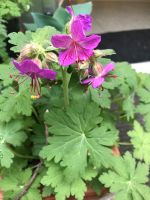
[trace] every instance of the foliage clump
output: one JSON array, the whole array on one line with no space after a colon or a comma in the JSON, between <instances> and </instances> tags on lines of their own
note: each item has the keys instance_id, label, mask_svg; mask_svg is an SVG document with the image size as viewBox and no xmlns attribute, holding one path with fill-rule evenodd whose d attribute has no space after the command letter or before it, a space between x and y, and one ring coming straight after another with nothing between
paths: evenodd
<instances>
[{"instance_id":1,"label":"foliage clump","mask_svg":"<svg viewBox=\"0 0 150 200\"><path fill-rule=\"evenodd\" d=\"M107 57L115 53L113 50L94 50L96 44L100 41L100 36L87 37L82 29L82 22L79 28L80 34L79 38L83 40L72 46L70 35L72 33L76 37L73 26L79 25L81 18L87 21L89 29L91 26L90 16L78 15L69 8L71 21L66 25L66 35L50 25L43 28L38 28L35 32L30 31L9 34L9 41L13 46L11 50L18 54L18 59L13 61L10 65L6 64L0 65L0 154L0 187L4 194L4 200L10 200L14 199L21 195L22 200L38 200L54 194L57 200L64 200L73 196L78 200L83 200L88 187L92 187L99 196L104 187L109 188L111 192L115 194L115 200L149 200L150 190L147 184L148 180L150 159L149 156L149 115L148 111L150 102L149 97L149 93L150 77L145 74L140 75L135 72L127 62L115 63ZM125 123L130 124L131 130L127 133L132 143L125 143L119 136L120 131L116 123ZM123 155L118 157L113 148L126 144L133 145L133 154L128 152ZM144 127L138 121L137 114L144 115ZM75 55L73 46L78 47ZM91 46L85 42L92 41ZM62 11L54 17L62 15ZM85 48L89 55L85 55Z\"/></svg>"}]
</instances>

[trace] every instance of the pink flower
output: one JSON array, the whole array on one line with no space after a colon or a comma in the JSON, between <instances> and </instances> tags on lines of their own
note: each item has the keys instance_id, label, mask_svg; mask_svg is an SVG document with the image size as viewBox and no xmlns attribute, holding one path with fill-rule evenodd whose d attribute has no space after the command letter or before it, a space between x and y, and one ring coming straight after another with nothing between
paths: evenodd
<instances>
[{"instance_id":1,"label":"pink flower","mask_svg":"<svg viewBox=\"0 0 150 200\"><path fill-rule=\"evenodd\" d=\"M81 23L84 31L90 31L92 26L92 17L89 15L81 14L77 16L75 16L74 12L71 6L67 6L66 8L70 15L72 16L73 20L79 20Z\"/></svg>"},{"instance_id":2,"label":"pink flower","mask_svg":"<svg viewBox=\"0 0 150 200\"><path fill-rule=\"evenodd\" d=\"M108 64L100 70L98 75L94 77L91 77L83 81L82 80L82 84L91 84L93 88L97 88L101 86L105 80L105 78L110 71L114 70L114 63L110 63Z\"/></svg>"},{"instance_id":3,"label":"pink flower","mask_svg":"<svg viewBox=\"0 0 150 200\"><path fill-rule=\"evenodd\" d=\"M88 60L93 54L93 51L97 46L101 40L101 37L97 35L92 35L88 37L85 36L83 28L81 23L80 20L74 20L71 25L71 35L59 34L52 37L51 41L54 47L58 48L62 49L61 50L59 54L59 61L62 66L67 66L72 64L76 62Z\"/></svg>"},{"instance_id":4,"label":"pink flower","mask_svg":"<svg viewBox=\"0 0 150 200\"><path fill-rule=\"evenodd\" d=\"M41 69L41 64L39 60L35 59L25 59L24 61L18 62L15 59L13 62L14 65L19 72L20 72L21 76L25 76L25 80L23 82L29 78L31 78L31 91L34 90L34 92L40 95L41 91L41 87L39 79L43 79L54 80L56 77L57 73L51 69Z\"/></svg>"}]
</instances>

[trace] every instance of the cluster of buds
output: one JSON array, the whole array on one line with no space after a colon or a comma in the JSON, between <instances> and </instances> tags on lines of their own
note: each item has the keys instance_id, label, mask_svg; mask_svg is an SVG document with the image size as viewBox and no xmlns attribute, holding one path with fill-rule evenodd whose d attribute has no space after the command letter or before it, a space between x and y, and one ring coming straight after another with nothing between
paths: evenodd
<instances>
[{"instance_id":1,"label":"cluster of buds","mask_svg":"<svg viewBox=\"0 0 150 200\"><path fill-rule=\"evenodd\" d=\"M118 76L114 75L110 75L109 72L113 70L114 70L114 63L110 63L105 66L103 66L99 61L98 63L97 58L103 56L100 50L97 50L93 55L89 61L81 62L80 61L77 65L80 72L80 79L82 84L91 84L93 88L98 88L102 85L105 80L106 77L111 77L115 78Z\"/></svg>"}]
</instances>

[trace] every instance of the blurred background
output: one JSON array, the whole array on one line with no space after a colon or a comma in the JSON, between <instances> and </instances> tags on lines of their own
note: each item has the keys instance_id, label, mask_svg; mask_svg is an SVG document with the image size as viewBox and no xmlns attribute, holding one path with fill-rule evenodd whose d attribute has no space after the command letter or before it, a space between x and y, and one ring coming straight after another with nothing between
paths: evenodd
<instances>
[{"instance_id":1,"label":"blurred background","mask_svg":"<svg viewBox=\"0 0 150 200\"><path fill-rule=\"evenodd\" d=\"M118 54L112 57L116 61L121 61L126 60L129 62L134 63L141 62L150 61L150 0L93 0L93 9L92 13L93 21L93 28L92 33L102 34L102 41L99 48L110 48L114 49ZM68 4L68 1L56 0L37 0L33 0L30 12L31 11L40 12L51 15L60 4L64 6ZM30 13L23 15L23 20L27 22L31 20ZM74 0L73 3L83 3L89 1L83 0Z\"/></svg>"},{"instance_id":2,"label":"blurred background","mask_svg":"<svg viewBox=\"0 0 150 200\"><path fill-rule=\"evenodd\" d=\"M150 61L150 0L92 0L92 7L93 27L92 32L88 33L89 34L94 33L102 35L102 41L99 46L100 49L114 49L117 54L112 56L113 61L127 61L131 63L141 63ZM52 19L55 14L56 18L60 28L62 22L60 16L67 17L64 11L54 14L61 6L65 8L65 6L69 4L69 0L4 0L0 0L0 20L2 20L2 23L0 23L0 57L6 57L3 50L5 45L4 41L8 33L15 31L25 31L25 23L29 25L26 28L30 30L45 26L45 21L47 25L52 25L56 26L56 22ZM72 4L82 4L90 1L82 0L72 0ZM34 18L41 25L35 28L33 22ZM7 43L7 51L10 47ZM6 31L4 26L2 25L6 24ZM33 17L32 13L35 13ZM80 11L82 10L80 7ZM150 70L150 62L149 65Z\"/></svg>"}]
</instances>

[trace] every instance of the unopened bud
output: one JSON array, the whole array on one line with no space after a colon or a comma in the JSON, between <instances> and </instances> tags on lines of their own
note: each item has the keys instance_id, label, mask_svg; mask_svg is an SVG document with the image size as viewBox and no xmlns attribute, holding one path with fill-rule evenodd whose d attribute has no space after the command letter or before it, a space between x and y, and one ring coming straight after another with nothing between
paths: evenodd
<instances>
[{"instance_id":1,"label":"unopened bud","mask_svg":"<svg viewBox=\"0 0 150 200\"><path fill-rule=\"evenodd\" d=\"M97 62L95 62L93 66L93 72L95 76L96 74L96 76L100 74L102 72L102 68L103 69L101 64Z\"/></svg>"},{"instance_id":2,"label":"unopened bud","mask_svg":"<svg viewBox=\"0 0 150 200\"><path fill-rule=\"evenodd\" d=\"M65 29L67 34L71 34L71 28L72 20L70 21L66 24Z\"/></svg>"},{"instance_id":3,"label":"unopened bud","mask_svg":"<svg viewBox=\"0 0 150 200\"><path fill-rule=\"evenodd\" d=\"M85 70L81 70L80 73L82 79L83 79L87 78L89 74L89 70L87 69Z\"/></svg>"},{"instance_id":4,"label":"unopened bud","mask_svg":"<svg viewBox=\"0 0 150 200\"><path fill-rule=\"evenodd\" d=\"M94 57L99 58L97 57L109 56L115 54L115 51L111 49L107 49L105 50L94 50Z\"/></svg>"},{"instance_id":5,"label":"unopened bud","mask_svg":"<svg viewBox=\"0 0 150 200\"><path fill-rule=\"evenodd\" d=\"M43 48L39 45L35 43L32 43L28 44L21 50L20 55L18 59L20 61L26 60L24 59L34 58L40 54L42 54L44 52Z\"/></svg>"},{"instance_id":6,"label":"unopened bud","mask_svg":"<svg viewBox=\"0 0 150 200\"><path fill-rule=\"evenodd\" d=\"M84 62L79 62L78 64L78 68L81 69L88 69L90 64L90 62L86 61L82 61Z\"/></svg>"},{"instance_id":7,"label":"unopened bud","mask_svg":"<svg viewBox=\"0 0 150 200\"><path fill-rule=\"evenodd\" d=\"M40 60L37 58L33 59L32 58L32 62L33 62L37 65L38 65L39 68L42 68L42 64L41 60Z\"/></svg>"},{"instance_id":8,"label":"unopened bud","mask_svg":"<svg viewBox=\"0 0 150 200\"><path fill-rule=\"evenodd\" d=\"M58 63L58 58L56 54L52 52L50 52L46 54L46 58L48 62L52 62L50 61Z\"/></svg>"}]
</instances>

